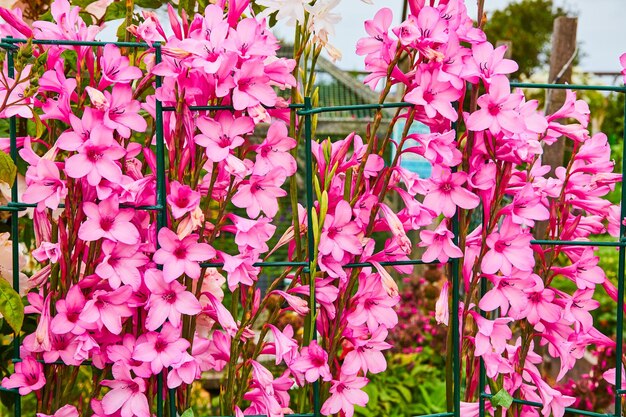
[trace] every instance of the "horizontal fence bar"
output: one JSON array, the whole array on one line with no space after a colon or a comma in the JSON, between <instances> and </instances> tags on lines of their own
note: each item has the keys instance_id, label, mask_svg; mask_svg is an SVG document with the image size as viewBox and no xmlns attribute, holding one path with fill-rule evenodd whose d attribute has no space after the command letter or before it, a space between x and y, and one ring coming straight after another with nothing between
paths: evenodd
<instances>
[{"instance_id":1,"label":"horizontal fence bar","mask_svg":"<svg viewBox=\"0 0 626 417\"><path fill-rule=\"evenodd\" d=\"M626 242L621 242L613 241L609 242L605 241L581 241L559 240L531 240L531 244L544 245L549 245L586 246L616 247L626 246Z\"/></svg>"},{"instance_id":2,"label":"horizontal fence bar","mask_svg":"<svg viewBox=\"0 0 626 417\"><path fill-rule=\"evenodd\" d=\"M295 262L285 261L278 261L274 262L257 262L252 265L258 267L305 267L310 264L307 262L299 262L293 261ZM205 262L200 263L200 267L205 268L222 268L225 264L220 262L217 263Z\"/></svg>"},{"instance_id":3,"label":"horizontal fence bar","mask_svg":"<svg viewBox=\"0 0 626 417\"><path fill-rule=\"evenodd\" d=\"M395 108L412 107L416 104L405 102L396 102L394 103L372 104L346 105L342 106L338 106L316 107L311 109L305 110L301 110L296 113L299 115L310 115L329 112L351 111L354 110L374 110L388 108Z\"/></svg>"},{"instance_id":4,"label":"horizontal fence bar","mask_svg":"<svg viewBox=\"0 0 626 417\"><path fill-rule=\"evenodd\" d=\"M120 47L143 48L147 48L155 46L155 44L150 45L150 44L142 42L133 42L101 41L89 41L67 40L55 40L33 39L31 44L67 46L105 46L111 44ZM25 43L29 41L27 39L9 38L2 38L0 46L3 44L10 44Z\"/></svg>"},{"instance_id":5,"label":"horizontal fence bar","mask_svg":"<svg viewBox=\"0 0 626 417\"><path fill-rule=\"evenodd\" d=\"M542 89L564 89L575 90L598 91L626 92L626 86L609 86L605 85L595 86L586 85L568 84L559 84L537 83L523 83L511 82L510 86L514 88Z\"/></svg>"},{"instance_id":6,"label":"horizontal fence bar","mask_svg":"<svg viewBox=\"0 0 626 417\"><path fill-rule=\"evenodd\" d=\"M19 396L20 395L18 389L11 389L5 388L0 386L0 392L5 392L14 394Z\"/></svg>"},{"instance_id":7,"label":"horizontal fence bar","mask_svg":"<svg viewBox=\"0 0 626 417\"><path fill-rule=\"evenodd\" d=\"M614 415L609 413L601 413L595 412L566 407L564 412L574 414L595 417L614 417ZM539 408L543 408L544 404L536 402L513 398L513 403L535 407ZM494 395L484 393L480 396L487 399L491 399Z\"/></svg>"},{"instance_id":8,"label":"horizontal fence bar","mask_svg":"<svg viewBox=\"0 0 626 417\"><path fill-rule=\"evenodd\" d=\"M186 106L188 110L195 111L206 111L221 110L236 111L232 105L195 105L193 106ZM290 104L287 106L283 109L300 109L304 108L304 104ZM176 111L176 107L172 106L163 106L162 111L172 112ZM281 109L274 106L263 106L264 108L269 109Z\"/></svg>"},{"instance_id":9,"label":"horizontal fence bar","mask_svg":"<svg viewBox=\"0 0 626 417\"><path fill-rule=\"evenodd\" d=\"M293 414L284 414L284 417L313 417L317 414L311 413L297 413ZM258 415L246 415L246 417L268 417L268 415L265 415L262 414ZM211 415L213 416L206 416L209 417L235 417L233 416L215 416Z\"/></svg>"},{"instance_id":10,"label":"horizontal fence bar","mask_svg":"<svg viewBox=\"0 0 626 417\"><path fill-rule=\"evenodd\" d=\"M35 203L9 202L8 201L7 205L0 206L0 211L23 211L29 208L35 208L39 204ZM158 205L150 205L136 206L129 204L122 203L118 206L121 208L131 208L137 210L144 210L148 211L157 210L162 210L164 206ZM63 202L57 207L62 209L65 208L65 204Z\"/></svg>"},{"instance_id":11,"label":"horizontal fence bar","mask_svg":"<svg viewBox=\"0 0 626 417\"><path fill-rule=\"evenodd\" d=\"M309 267L309 262L287 261L278 261L276 262L257 262L252 265L256 267ZM443 262L435 261L427 262L420 260L404 260L400 261L392 261L380 262L379 265L384 266L420 265L439 264L446 264ZM347 269L351 268L370 267L376 266L370 262L362 262L360 263L349 263L342 266L342 267ZM201 268L222 268L225 264L222 262L204 262L199 264Z\"/></svg>"},{"instance_id":12,"label":"horizontal fence bar","mask_svg":"<svg viewBox=\"0 0 626 417\"><path fill-rule=\"evenodd\" d=\"M420 415L412 416L415 417L451 417L455 415L454 412L445 412L443 413L436 413L432 414Z\"/></svg>"}]
</instances>

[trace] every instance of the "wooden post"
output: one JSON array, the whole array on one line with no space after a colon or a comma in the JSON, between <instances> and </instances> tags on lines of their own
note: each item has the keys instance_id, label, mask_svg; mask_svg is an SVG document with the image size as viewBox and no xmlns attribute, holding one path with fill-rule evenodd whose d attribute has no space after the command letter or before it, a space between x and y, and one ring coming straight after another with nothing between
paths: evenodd
<instances>
[{"instance_id":1,"label":"wooden post","mask_svg":"<svg viewBox=\"0 0 626 417\"><path fill-rule=\"evenodd\" d=\"M552 39L552 49L550 57L549 83L571 83L572 71L574 57L576 53L577 27L577 18L564 16L555 18ZM550 175L553 176L555 168L563 165L565 148L565 138L560 138L551 146L544 147L543 164L552 166ZM546 113L551 114L558 110L563 104L565 100L566 94L565 90L554 90L548 89L546 92Z\"/></svg>"}]
</instances>

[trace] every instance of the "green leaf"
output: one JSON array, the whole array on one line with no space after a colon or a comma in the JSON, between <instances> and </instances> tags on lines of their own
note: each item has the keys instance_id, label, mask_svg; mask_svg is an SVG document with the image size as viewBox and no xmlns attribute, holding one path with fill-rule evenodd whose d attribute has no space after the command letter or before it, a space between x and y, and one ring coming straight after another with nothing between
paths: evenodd
<instances>
[{"instance_id":1,"label":"green leaf","mask_svg":"<svg viewBox=\"0 0 626 417\"><path fill-rule=\"evenodd\" d=\"M118 19L122 19L126 17L126 9L125 2L114 2L108 6L105 13L104 20L109 21Z\"/></svg>"},{"instance_id":2,"label":"green leaf","mask_svg":"<svg viewBox=\"0 0 626 417\"><path fill-rule=\"evenodd\" d=\"M509 393L505 389L501 389L500 391L493 396L490 400L492 406L496 407L500 406L509 409L513 402L513 399Z\"/></svg>"},{"instance_id":3,"label":"green leaf","mask_svg":"<svg viewBox=\"0 0 626 417\"><path fill-rule=\"evenodd\" d=\"M0 150L0 181L9 184L11 187L14 183L17 171L17 167L10 156L6 153Z\"/></svg>"},{"instance_id":4,"label":"green leaf","mask_svg":"<svg viewBox=\"0 0 626 417\"><path fill-rule=\"evenodd\" d=\"M4 278L0 277L0 312L6 321L16 333L20 333L24 318L24 306L21 298L19 295Z\"/></svg>"},{"instance_id":5,"label":"green leaf","mask_svg":"<svg viewBox=\"0 0 626 417\"><path fill-rule=\"evenodd\" d=\"M141 8L154 9L158 9L165 3L167 3L165 1L157 0L136 0L135 5Z\"/></svg>"},{"instance_id":6,"label":"green leaf","mask_svg":"<svg viewBox=\"0 0 626 417\"><path fill-rule=\"evenodd\" d=\"M179 417L195 417L194 413L192 408L188 408L190 409L185 410L181 416Z\"/></svg>"}]
</instances>

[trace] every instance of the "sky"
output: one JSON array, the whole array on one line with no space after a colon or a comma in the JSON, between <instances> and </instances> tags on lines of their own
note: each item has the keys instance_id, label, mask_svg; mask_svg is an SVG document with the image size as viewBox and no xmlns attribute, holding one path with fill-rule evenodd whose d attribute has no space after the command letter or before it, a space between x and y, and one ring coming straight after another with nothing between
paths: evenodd
<instances>
[{"instance_id":1,"label":"sky","mask_svg":"<svg viewBox=\"0 0 626 417\"><path fill-rule=\"evenodd\" d=\"M619 56L626 51L626 0L555 0L555 4L562 6L577 13L579 18L578 27L578 40L582 42L581 49L585 54L580 63L580 68L584 71L593 71L600 72L619 71ZM365 20L372 18L378 8L384 6L392 8L398 24L402 10L403 0L374 0L374 5L368 5L359 0L342 0L336 10L343 16L343 20L337 27L332 43L342 51L344 57L336 64L341 68L349 70L363 70L362 58L357 56L354 51L357 40L366 35L362 25ZM505 7L512 0L485 0L486 12ZM469 14L475 19L476 13L476 0L466 0ZM279 35L291 33L280 30ZM285 36L286 40L293 35Z\"/></svg>"}]
</instances>

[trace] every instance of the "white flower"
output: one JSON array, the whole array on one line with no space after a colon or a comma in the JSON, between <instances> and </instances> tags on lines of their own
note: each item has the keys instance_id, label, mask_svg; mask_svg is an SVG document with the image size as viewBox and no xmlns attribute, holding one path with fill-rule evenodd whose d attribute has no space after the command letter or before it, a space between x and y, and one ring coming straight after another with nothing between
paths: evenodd
<instances>
[{"instance_id":1,"label":"white flower","mask_svg":"<svg viewBox=\"0 0 626 417\"><path fill-rule=\"evenodd\" d=\"M340 0L321 0L312 5L306 5L305 8L310 13L309 30L315 34L318 39L324 43L328 41L328 36L335 34L334 28L336 24L340 22L342 18L341 15L332 11L335 7L339 4Z\"/></svg>"},{"instance_id":2,"label":"white flower","mask_svg":"<svg viewBox=\"0 0 626 417\"><path fill-rule=\"evenodd\" d=\"M295 26L297 22L304 22L305 6L308 0L257 0L256 4L267 8L257 16L262 18L270 15L273 13L277 12L276 19L280 21L286 20L286 25L291 26Z\"/></svg>"}]
</instances>

